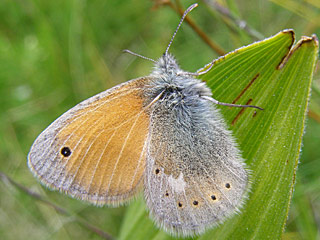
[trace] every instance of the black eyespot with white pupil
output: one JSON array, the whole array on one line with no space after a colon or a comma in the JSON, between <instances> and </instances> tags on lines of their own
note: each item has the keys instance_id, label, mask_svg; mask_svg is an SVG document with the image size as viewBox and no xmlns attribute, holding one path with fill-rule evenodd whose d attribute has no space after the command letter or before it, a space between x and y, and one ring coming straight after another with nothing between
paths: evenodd
<instances>
[{"instance_id":1,"label":"black eyespot with white pupil","mask_svg":"<svg viewBox=\"0 0 320 240\"><path fill-rule=\"evenodd\" d=\"M61 150L61 154L65 157L69 157L71 154L72 153L70 148L68 147L63 147Z\"/></svg>"}]
</instances>

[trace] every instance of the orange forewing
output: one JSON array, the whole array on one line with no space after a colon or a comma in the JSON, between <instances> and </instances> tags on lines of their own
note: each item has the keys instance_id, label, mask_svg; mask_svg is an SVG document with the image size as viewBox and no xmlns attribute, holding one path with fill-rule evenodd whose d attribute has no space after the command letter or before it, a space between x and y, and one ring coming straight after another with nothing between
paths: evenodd
<instances>
[{"instance_id":1,"label":"orange forewing","mask_svg":"<svg viewBox=\"0 0 320 240\"><path fill-rule=\"evenodd\" d=\"M99 204L119 204L133 196L142 185L146 158L146 141L149 124L149 116L144 107L143 88L147 79L140 78L121 85L93 97L79 104L59 118L42 133L35 142L29 154L29 165L35 174L45 183L51 187L65 191L73 196ZM51 138L45 158L37 152L44 148L38 142L47 141ZM71 155L66 157L61 154L61 149L65 147L71 149Z\"/></svg>"}]
</instances>

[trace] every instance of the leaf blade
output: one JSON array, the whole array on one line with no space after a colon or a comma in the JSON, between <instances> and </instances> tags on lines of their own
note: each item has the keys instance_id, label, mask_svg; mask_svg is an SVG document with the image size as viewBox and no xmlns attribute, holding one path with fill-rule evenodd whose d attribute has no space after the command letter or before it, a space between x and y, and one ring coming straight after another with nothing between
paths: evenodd
<instances>
[{"instance_id":1,"label":"leaf blade","mask_svg":"<svg viewBox=\"0 0 320 240\"><path fill-rule=\"evenodd\" d=\"M250 89L247 98L257 99L257 106L261 102L269 104L261 106L266 109L253 117L249 115L255 110L250 110L239 119L236 126L231 127L238 140L243 151L243 155L253 172L252 179L252 190L247 203L241 214L223 224L218 228L199 238L205 240L209 236L214 236L220 239L226 239L236 236L246 239L280 238L284 228L288 213L289 206L295 180L295 176L301 144L312 77L317 54L318 45L316 39L309 38L299 42L289 55L290 57L283 69L271 71L271 67L264 70L269 72L260 71L260 82ZM227 109L220 109L230 123L230 114L226 114ZM268 93L260 94L262 90ZM281 52L285 52L284 46ZM280 33L274 37L279 37Z\"/></svg>"}]
</instances>

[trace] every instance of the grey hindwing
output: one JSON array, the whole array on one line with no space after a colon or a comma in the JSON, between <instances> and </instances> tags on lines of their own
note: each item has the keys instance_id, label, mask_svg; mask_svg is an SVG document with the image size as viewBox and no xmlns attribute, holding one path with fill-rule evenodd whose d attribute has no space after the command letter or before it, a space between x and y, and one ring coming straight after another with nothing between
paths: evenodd
<instances>
[{"instance_id":1,"label":"grey hindwing","mask_svg":"<svg viewBox=\"0 0 320 240\"><path fill-rule=\"evenodd\" d=\"M154 104L151 115L150 132L148 140L147 165L145 180L145 197L152 216L157 224L174 234L186 236L202 233L205 229L222 221L228 216L236 212L242 204L248 183L248 174L242 159L231 134L227 129L220 113L211 103L198 97L197 101L192 101L191 105L185 104L178 106L171 107L160 101Z\"/></svg>"}]
</instances>

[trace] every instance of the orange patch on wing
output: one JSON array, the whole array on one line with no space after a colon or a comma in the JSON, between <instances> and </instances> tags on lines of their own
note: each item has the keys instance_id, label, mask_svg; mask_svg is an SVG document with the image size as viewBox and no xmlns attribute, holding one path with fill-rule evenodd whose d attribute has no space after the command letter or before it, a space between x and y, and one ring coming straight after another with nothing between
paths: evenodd
<instances>
[{"instance_id":1,"label":"orange patch on wing","mask_svg":"<svg viewBox=\"0 0 320 240\"><path fill-rule=\"evenodd\" d=\"M94 101L87 106L75 112L74 117L67 120L66 124L63 129L57 136L59 144L69 147L72 153L69 157L60 159L65 165L64 172L69 177L73 177L73 181L71 185L80 186L79 194L85 194L84 198L89 200L101 202L101 197L104 198L106 203L117 203L132 196L142 182L145 166L145 160L146 156L144 147L148 132L149 122L149 117L146 111L143 109L144 99L142 99L141 88L127 84L108 95Z\"/></svg>"}]
</instances>

